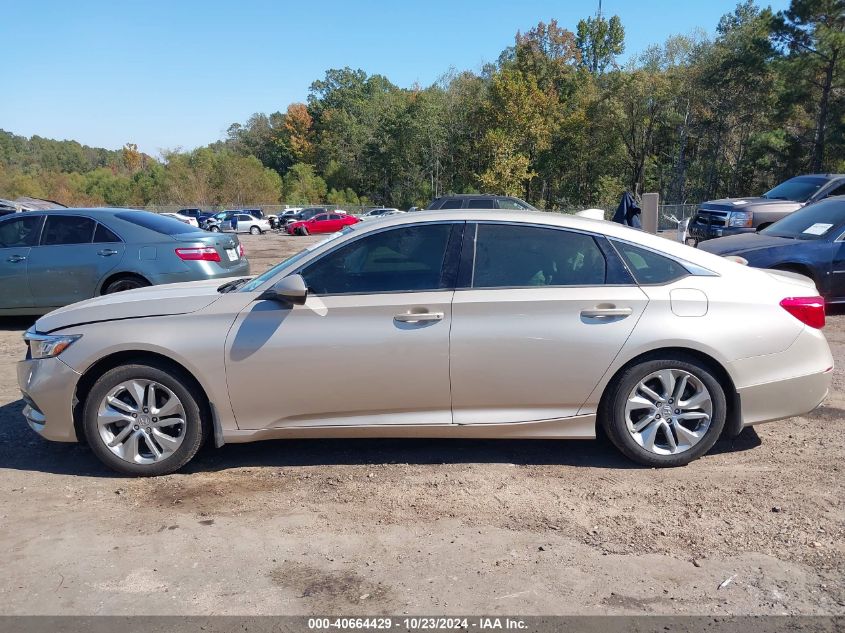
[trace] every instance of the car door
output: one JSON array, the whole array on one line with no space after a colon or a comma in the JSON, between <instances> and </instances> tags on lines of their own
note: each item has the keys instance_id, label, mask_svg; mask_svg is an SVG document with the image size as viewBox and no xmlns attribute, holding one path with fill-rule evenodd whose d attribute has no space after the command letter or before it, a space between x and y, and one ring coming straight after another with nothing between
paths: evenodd
<instances>
[{"instance_id":1,"label":"car door","mask_svg":"<svg viewBox=\"0 0 845 633\"><path fill-rule=\"evenodd\" d=\"M16 214L10 218L4 218L0 223L0 309L9 309L28 308L33 306L33 300L27 277L28 261L33 246L37 245L43 222L43 215L28 214Z\"/></svg>"},{"instance_id":2,"label":"car door","mask_svg":"<svg viewBox=\"0 0 845 633\"><path fill-rule=\"evenodd\" d=\"M328 229L329 219L329 214L320 214L313 217L310 221L308 228L309 232L314 234L321 233L332 232Z\"/></svg>"},{"instance_id":3,"label":"car door","mask_svg":"<svg viewBox=\"0 0 845 633\"><path fill-rule=\"evenodd\" d=\"M62 214L47 214L39 245L32 248L28 268L29 284L35 306L44 308L62 306L95 296L103 279L117 265L124 253L124 246L114 234L104 227L97 233L98 223L90 217ZM112 241L94 242L95 231L99 238Z\"/></svg>"},{"instance_id":4,"label":"car door","mask_svg":"<svg viewBox=\"0 0 845 633\"><path fill-rule=\"evenodd\" d=\"M452 305L451 356L451 377L454 423L461 424L513 423L575 416L629 336L649 300L634 283L604 238L563 229L511 224L483 223L467 226L459 286Z\"/></svg>"},{"instance_id":5,"label":"car door","mask_svg":"<svg viewBox=\"0 0 845 633\"><path fill-rule=\"evenodd\" d=\"M270 301L255 301L238 316L226 340L226 370L231 402L239 428L252 429L288 427L452 424L449 373L449 333L454 280L463 223L426 224L415 226L390 227L346 242L300 269L310 292L305 305L291 307ZM313 380L316 375L332 381L332 389L326 389L326 380Z\"/></svg>"},{"instance_id":6,"label":"car door","mask_svg":"<svg viewBox=\"0 0 845 633\"><path fill-rule=\"evenodd\" d=\"M326 232L332 233L340 230L343 226L342 220L342 216L338 214L329 214L326 223Z\"/></svg>"},{"instance_id":7,"label":"car door","mask_svg":"<svg viewBox=\"0 0 845 633\"><path fill-rule=\"evenodd\" d=\"M250 229L256 222L255 218L248 214L238 214L237 219L237 233L248 233Z\"/></svg>"}]
</instances>

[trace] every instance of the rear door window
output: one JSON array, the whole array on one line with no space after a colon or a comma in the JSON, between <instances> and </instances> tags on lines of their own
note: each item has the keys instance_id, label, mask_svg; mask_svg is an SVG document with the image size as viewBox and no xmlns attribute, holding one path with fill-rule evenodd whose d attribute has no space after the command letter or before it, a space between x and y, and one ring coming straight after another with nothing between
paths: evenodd
<instances>
[{"instance_id":1,"label":"rear door window","mask_svg":"<svg viewBox=\"0 0 845 633\"><path fill-rule=\"evenodd\" d=\"M56 215L47 215L45 225L41 238L41 246L47 246L91 243L96 225L94 219L78 216Z\"/></svg>"},{"instance_id":2,"label":"rear door window","mask_svg":"<svg viewBox=\"0 0 845 633\"><path fill-rule=\"evenodd\" d=\"M492 199L470 199L467 204L467 208L472 209L495 209L495 201Z\"/></svg>"},{"instance_id":3,"label":"rear door window","mask_svg":"<svg viewBox=\"0 0 845 633\"><path fill-rule=\"evenodd\" d=\"M471 288L501 288L551 286L602 285L606 283L607 267L605 257L592 236L565 230L530 226L495 224L478 224Z\"/></svg>"},{"instance_id":4,"label":"rear door window","mask_svg":"<svg viewBox=\"0 0 845 633\"><path fill-rule=\"evenodd\" d=\"M447 199L437 208L442 209L460 209L462 206L462 199Z\"/></svg>"}]
</instances>

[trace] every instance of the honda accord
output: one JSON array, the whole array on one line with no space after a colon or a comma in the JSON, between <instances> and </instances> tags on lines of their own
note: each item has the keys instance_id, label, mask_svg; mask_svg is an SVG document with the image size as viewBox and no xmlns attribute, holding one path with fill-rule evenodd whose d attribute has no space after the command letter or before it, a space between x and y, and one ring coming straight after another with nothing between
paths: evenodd
<instances>
[{"instance_id":1,"label":"honda accord","mask_svg":"<svg viewBox=\"0 0 845 633\"><path fill-rule=\"evenodd\" d=\"M811 280L793 273L758 270L621 225L558 214L492 210L454 210L400 215L352 225L289 258L256 278L190 282L132 290L72 304L41 317L25 335L29 351L17 368L26 419L34 430L51 441L84 441L107 466L132 475L158 475L180 469L210 437L217 445L273 438L336 437L594 438L600 427L623 455L648 466L682 466L706 453L723 433L732 437L750 425L806 413L821 403L830 386L833 361L824 335L824 304ZM312 375L340 376L330 391ZM287 373L283 392L276 388L277 376Z\"/></svg>"}]
</instances>

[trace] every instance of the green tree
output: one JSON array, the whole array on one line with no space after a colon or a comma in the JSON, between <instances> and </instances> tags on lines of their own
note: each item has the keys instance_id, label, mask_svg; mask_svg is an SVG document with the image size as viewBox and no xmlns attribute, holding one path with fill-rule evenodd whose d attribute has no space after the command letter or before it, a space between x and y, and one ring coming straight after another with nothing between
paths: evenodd
<instances>
[{"instance_id":1,"label":"green tree","mask_svg":"<svg viewBox=\"0 0 845 633\"><path fill-rule=\"evenodd\" d=\"M284 177L283 188L283 198L286 203L295 204L305 204L321 202L325 200L327 192L326 182L316 174L313 166L299 162L293 166Z\"/></svg>"},{"instance_id":2,"label":"green tree","mask_svg":"<svg viewBox=\"0 0 845 633\"><path fill-rule=\"evenodd\" d=\"M584 67L594 75L602 75L610 67L615 67L615 59L624 52L624 28L620 18L614 14L608 21L600 13L595 17L589 17L578 22L577 29L576 41Z\"/></svg>"},{"instance_id":3,"label":"green tree","mask_svg":"<svg viewBox=\"0 0 845 633\"><path fill-rule=\"evenodd\" d=\"M828 129L833 120L832 113L842 112L845 65L845 0L792 0L789 8L778 13L776 21L776 39L787 46L793 71L789 76L803 86L814 111L812 141L809 166L812 171L822 171L825 164L827 143L830 135Z\"/></svg>"}]
</instances>

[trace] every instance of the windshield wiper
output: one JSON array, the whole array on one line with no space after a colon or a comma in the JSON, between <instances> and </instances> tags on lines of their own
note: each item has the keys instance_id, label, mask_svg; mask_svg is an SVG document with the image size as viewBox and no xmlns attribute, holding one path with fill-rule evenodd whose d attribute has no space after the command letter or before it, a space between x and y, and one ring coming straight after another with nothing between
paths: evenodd
<instances>
[{"instance_id":1,"label":"windshield wiper","mask_svg":"<svg viewBox=\"0 0 845 633\"><path fill-rule=\"evenodd\" d=\"M223 284L217 288L217 292L224 293L231 292L245 283L251 279L249 278L241 278L229 281Z\"/></svg>"}]
</instances>

